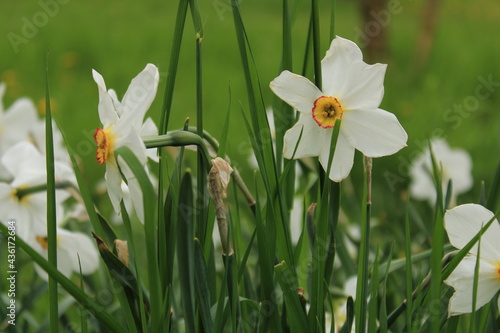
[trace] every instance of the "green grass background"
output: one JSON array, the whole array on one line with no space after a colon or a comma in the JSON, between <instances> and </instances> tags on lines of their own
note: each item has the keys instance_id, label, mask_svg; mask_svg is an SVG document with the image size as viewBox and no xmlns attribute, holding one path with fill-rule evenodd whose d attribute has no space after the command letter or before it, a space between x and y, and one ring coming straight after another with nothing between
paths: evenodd
<instances>
[{"instance_id":1,"label":"green grass background","mask_svg":"<svg viewBox=\"0 0 500 333\"><path fill-rule=\"evenodd\" d=\"M0 23L0 79L8 84L5 106L18 97L27 96L34 99L42 112L43 106L46 52L50 49L49 63L51 96L53 100L53 114L69 137L72 149L79 157L92 187L103 177L104 169L95 162L93 136L95 128L100 127L97 111L97 89L91 75L92 68L104 75L108 88L112 87L122 96L132 78L150 61L160 68L161 80L157 97L148 114L158 125L178 1L123 1L71 0L64 4L55 1L1 1L0 5L2 16ZM391 17L387 27L390 40L390 57L385 83L385 97L381 107L396 114L409 136L408 147L396 155L374 160L374 202L379 215L397 205L408 183L407 166L421 149L421 142L438 130L445 135L452 146L465 148L473 155L475 188L460 201L476 201L479 195L480 181L491 182L499 159L500 143L499 87L471 113L454 121L445 121L444 113L474 94L479 83L478 78L492 76L494 82L500 82L500 42L498 35L500 24L500 2L492 0L446 0L441 2L435 40L428 66L422 70L416 70L415 53L421 25L424 2L415 0L390 0L403 9ZM250 149L240 109L240 100L247 113L246 93L229 0L200 1L204 30L203 51L204 127L216 137L220 135L223 120L229 105L229 87L231 92L230 156L240 165L244 175L249 175L246 157ZM278 75L281 56L281 1L243 0L241 6L248 34L259 72L266 104L271 105L274 97L267 84ZM190 16L186 24L169 129L180 128L187 116L195 124L195 33ZM310 10L308 1L291 1L294 7L293 54L294 72L301 72ZM356 40L356 28L363 29L357 2L338 0L337 5L336 34ZM23 37L23 26L47 12L41 3L54 5L46 23L37 28L36 34L19 45L16 53L9 39L9 32ZM329 47L329 1L320 1L322 27L322 53ZM362 189L361 159L357 153L355 167L351 175L356 188ZM394 192L386 181L387 171L399 178Z\"/></svg>"}]
</instances>

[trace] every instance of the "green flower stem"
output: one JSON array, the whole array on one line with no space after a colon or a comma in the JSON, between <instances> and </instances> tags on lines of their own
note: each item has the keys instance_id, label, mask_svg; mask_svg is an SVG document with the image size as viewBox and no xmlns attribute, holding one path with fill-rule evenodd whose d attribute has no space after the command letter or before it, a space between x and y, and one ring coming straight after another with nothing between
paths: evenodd
<instances>
[{"instance_id":1,"label":"green flower stem","mask_svg":"<svg viewBox=\"0 0 500 333\"><path fill-rule=\"evenodd\" d=\"M171 131L164 135L152 136L147 136L142 138L147 148L155 148L167 146L177 146L196 145L201 151L205 164L205 166L207 173L210 169L210 155L206 146L202 139L199 135L186 131Z\"/></svg>"},{"instance_id":2,"label":"green flower stem","mask_svg":"<svg viewBox=\"0 0 500 333\"><path fill-rule=\"evenodd\" d=\"M36 186L20 188L16 189L16 193L15 193L19 200L20 200L24 197L35 193L47 191L47 184L41 184ZM77 189L74 184L68 181L56 181L55 184L55 189Z\"/></svg>"},{"instance_id":3,"label":"green flower stem","mask_svg":"<svg viewBox=\"0 0 500 333\"><path fill-rule=\"evenodd\" d=\"M202 151L204 157L207 174L210 171L211 165L208 161L210 161L211 157L205 141L216 151L219 149L219 144L215 138L211 134L206 131L203 131L204 135L203 139L198 135L196 127L190 126L187 131L179 130L171 131L164 135L143 137L143 140L147 148L152 148L168 146L176 146L197 145ZM255 204L255 200L243 180L237 169L234 169L233 175L235 182L245 197L251 209L253 209Z\"/></svg>"}]
</instances>

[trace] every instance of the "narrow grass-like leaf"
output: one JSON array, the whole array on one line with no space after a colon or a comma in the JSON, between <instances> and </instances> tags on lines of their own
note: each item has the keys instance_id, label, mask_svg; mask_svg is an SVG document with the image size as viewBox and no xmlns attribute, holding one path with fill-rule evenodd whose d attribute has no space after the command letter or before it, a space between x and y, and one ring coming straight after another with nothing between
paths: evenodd
<instances>
[{"instance_id":1,"label":"narrow grass-like leaf","mask_svg":"<svg viewBox=\"0 0 500 333\"><path fill-rule=\"evenodd\" d=\"M161 121L159 130L159 134L165 134L167 131L171 108L173 98L173 94L178 66L184 27L187 13L188 4L189 0L179 0L179 4L177 12L173 38L171 48L170 60L169 64L167 80L165 88L162 113L161 116Z\"/></svg>"},{"instance_id":2,"label":"narrow grass-like leaf","mask_svg":"<svg viewBox=\"0 0 500 333\"><path fill-rule=\"evenodd\" d=\"M89 297L77 286L70 280L61 273L44 258L20 238L16 238L16 244L42 268L51 276L71 295L92 314L100 321L105 324L107 328L113 332L125 332L125 329L117 322L115 318L108 313L102 306L93 299ZM0 232L6 235L10 234L7 228L4 224L0 223Z\"/></svg>"},{"instance_id":3,"label":"narrow grass-like leaf","mask_svg":"<svg viewBox=\"0 0 500 333\"><path fill-rule=\"evenodd\" d=\"M201 21L200 11L197 0L189 0L190 8L196 33L196 96L197 134L203 139L204 132L203 127L203 84L202 55L203 27ZM196 234L203 247L205 243L205 239L210 239L211 232L207 232L207 225L209 201L209 196L207 190L207 181L205 171L206 165L204 165L205 161L200 150L197 157L197 183L196 208L195 212L196 220Z\"/></svg>"},{"instance_id":4,"label":"narrow grass-like leaf","mask_svg":"<svg viewBox=\"0 0 500 333\"><path fill-rule=\"evenodd\" d=\"M88 331L87 315L87 311L82 307L81 311L80 312L80 328L82 333L87 333ZM81 262L79 254L77 254L78 260L79 269L80 285L82 292L85 292L85 287L81 266Z\"/></svg>"},{"instance_id":5,"label":"narrow grass-like leaf","mask_svg":"<svg viewBox=\"0 0 500 333\"><path fill-rule=\"evenodd\" d=\"M203 323L203 330L206 332L212 332L212 320L210 306L210 293L208 283L208 279L207 268L204 257L202 247L199 240L195 239L194 243L195 247L194 256L195 261L194 268L197 296L199 300L199 305L201 318Z\"/></svg>"},{"instance_id":6,"label":"narrow grass-like leaf","mask_svg":"<svg viewBox=\"0 0 500 333\"><path fill-rule=\"evenodd\" d=\"M494 179L491 185L491 189L488 198L487 205L486 207L492 211L496 211L496 206L498 203L498 199L500 191L500 162L499 164L496 171Z\"/></svg>"},{"instance_id":7,"label":"narrow grass-like leaf","mask_svg":"<svg viewBox=\"0 0 500 333\"><path fill-rule=\"evenodd\" d=\"M335 32L335 26L336 18L335 20L336 8L336 0L332 0L331 3L330 25L330 40L332 40L336 37Z\"/></svg>"},{"instance_id":8,"label":"narrow grass-like leaf","mask_svg":"<svg viewBox=\"0 0 500 333\"><path fill-rule=\"evenodd\" d=\"M407 309L411 309L406 311L406 327L411 329L412 325L412 315L411 311L413 303L412 290L413 290L412 279L413 276L412 267L411 238L409 212L408 206L409 202L407 200L405 219L405 251L406 255L405 258L406 268L405 272L406 276L406 299Z\"/></svg>"},{"instance_id":9,"label":"narrow grass-like leaf","mask_svg":"<svg viewBox=\"0 0 500 333\"><path fill-rule=\"evenodd\" d=\"M377 321L377 304L378 300L379 278L379 248L377 248L374 264L373 263L370 284L370 300L368 306L368 332L372 333L376 331ZM381 295L382 300L380 313L385 312L385 308L382 306L385 306L385 295ZM384 320L387 321L387 314L385 318L381 318L381 327ZM385 331L381 329L381 333Z\"/></svg>"},{"instance_id":10,"label":"narrow grass-like leaf","mask_svg":"<svg viewBox=\"0 0 500 333\"><path fill-rule=\"evenodd\" d=\"M275 266L274 267L277 279L283 292L284 301L286 305L287 313L287 319L291 332L304 333L309 332L307 321L304 311L301 305L297 291L297 287L293 283L294 280L289 278L293 273L284 261Z\"/></svg>"},{"instance_id":11,"label":"narrow grass-like leaf","mask_svg":"<svg viewBox=\"0 0 500 333\"><path fill-rule=\"evenodd\" d=\"M346 306L346 320L340 331L340 333L351 333L352 331L353 324L355 315L355 311L353 298L350 295L347 299Z\"/></svg>"},{"instance_id":12,"label":"narrow grass-like leaf","mask_svg":"<svg viewBox=\"0 0 500 333\"><path fill-rule=\"evenodd\" d=\"M314 81L317 87L321 90L322 88L321 60L321 56L320 52L321 48L320 37L320 31L319 8L319 0L311 0L312 10L312 36L314 67Z\"/></svg>"},{"instance_id":13,"label":"narrow grass-like leaf","mask_svg":"<svg viewBox=\"0 0 500 333\"><path fill-rule=\"evenodd\" d=\"M143 332L147 329L146 307L149 314L149 302L143 293L142 288L138 287L135 291L135 295L130 292L126 285L123 287L126 294L130 309L134 310L138 309L139 315L134 311L135 321L141 325ZM132 253L132 262L135 272L135 277L130 271L133 277L126 277L134 280L136 275L137 278L136 284L142 287L141 272L138 266L139 259L137 253L138 246L136 244L135 238L130 219L123 200L120 203L121 214L124 227L125 227L128 238L128 248L130 248ZM121 271L127 272L128 267L122 264L124 267L120 267ZM113 260L118 266L121 262L117 263L116 262L117 256ZM126 318L128 324L131 326L129 322L132 318Z\"/></svg>"},{"instance_id":14,"label":"narrow grass-like leaf","mask_svg":"<svg viewBox=\"0 0 500 333\"><path fill-rule=\"evenodd\" d=\"M481 237L479 237L476 257L476 261L474 271L473 281L472 300L472 311L470 317L471 318L469 332L475 331L476 308L477 300L478 287L479 279L478 281L480 267L481 249Z\"/></svg>"},{"instance_id":15,"label":"narrow grass-like leaf","mask_svg":"<svg viewBox=\"0 0 500 333\"><path fill-rule=\"evenodd\" d=\"M162 288L160 284L158 261L158 248L157 244L158 240L157 236L158 228L157 210L155 197L156 195L154 189L144 168L129 147L124 146L119 148L115 152L119 166L124 167L122 163L124 161L136 179L141 188L143 197L144 217L144 228L146 240L147 261L149 288L151 305L150 310L150 316L151 330L157 331L164 315L160 313L161 307L161 303L163 299L162 292Z\"/></svg>"},{"instance_id":16,"label":"narrow grass-like leaf","mask_svg":"<svg viewBox=\"0 0 500 333\"><path fill-rule=\"evenodd\" d=\"M238 291L237 276L234 263L235 257L234 253L227 255L223 255L223 260L225 268L227 272L226 281L228 296L233 332L237 332L239 328L239 317L240 313ZM230 236L228 232L228 238Z\"/></svg>"},{"instance_id":17,"label":"narrow grass-like leaf","mask_svg":"<svg viewBox=\"0 0 500 333\"><path fill-rule=\"evenodd\" d=\"M428 259L431 257L432 253L432 249L429 249L413 255L411 257L411 264L417 263L417 262ZM403 259L397 259L393 260L390 264L389 273L392 273L398 270L405 268L407 259L405 258L401 258ZM442 249L446 252L449 251L453 249L453 246L449 244L445 244ZM385 270L388 263L386 262L381 264L379 268L381 271Z\"/></svg>"},{"instance_id":18,"label":"narrow grass-like leaf","mask_svg":"<svg viewBox=\"0 0 500 333\"><path fill-rule=\"evenodd\" d=\"M447 320L447 326L448 324L447 332L450 333L454 333L458 332L458 326L460 317L458 316L453 316Z\"/></svg>"},{"instance_id":19,"label":"narrow grass-like leaf","mask_svg":"<svg viewBox=\"0 0 500 333\"><path fill-rule=\"evenodd\" d=\"M195 217L193 209L194 206L192 182L190 172L186 172L182 178L179 195L177 235L177 252L179 269L180 289L182 300L183 309L187 332L196 332L195 324L196 320L195 311L195 297L194 293L195 289L194 262L194 219Z\"/></svg>"},{"instance_id":20,"label":"narrow grass-like leaf","mask_svg":"<svg viewBox=\"0 0 500 333\"><path fill-rule=\"evenodd\" d=\"M331 202L330 197L332 192L331 187L336 186L328 179L325 185L322 189L321 198L317 220L316 235L314 240L312 261L317 268L312 272L311 293L311 305L308 316L309 324L309 330L314 333L318 328L316 325L319 320L320 327L324 327L324 302L325 294L324 287L325 275L327 271L327 267L334 258L333 233L330 216L330 212L338 212L340 207L330 207ZM337 120L334 127L330 143L330 153L328 167L326 172L329 174L340 130L341 124L340 120Z\"/></svg>"},{"instance_id":21,"label":"narrow grass-like leaf","mask_svg":"<svg viewBox=\"0 0 500 333\"><path fill-rule=\"evenodd\" d=\"M111 251L101 238L95 234L94 235L100 255L113 278L113 282L119 283L123 287L123 292L120 290L117 294L124 294L124 299L120 298L121 306L129 331L133 332L137 332L137 323L141 322L139 316L132 311L138 306L144 309L142 298L139 298L140 290L135 276ZM146 322L145 314L142 322L144 326ZM148 302L146 299L146 305Z\"/></svg>"},{"instance_id":22,"label":"narrow grass-like leaf","mask_svg":"<svg viewBox=\"0 0 500 333\"><path fill-rule=\"evenodd\" d=\"M258 193L259 188L255 179L256 199L256 212L255 219L257 234L258 255L259 261L261 285L260 300L268 302L267 306L271 307L270 311L270 315L263 317L263 322L257 327L264 332L270 331L281 332L281 326L278 314L278 310L276 304L270 300L270 296L274 294L274 286L273 282L274 278L272 269L274 257L274 251L269 251L268 232L263 222L264 220L261 214Z\"/></svg>"},{"instance_id":23,"label":"narrow grass-like leaf","mask_svg":"<svg viewBox=\"0 0 500 333\"><path fill-rule=\"evenodd\" d=\"M431 144L429 144L429 148L431 156L434 182L436 187L437 196L436 200L434 222L434 228L432 242L431 269L430 299L428 304L439 304L441 297L441 290L442 278L441 263L443 256L444 232L443 217L444 213L442 183L442 166L439 166L433 152ZM433 308L431 312L431 316L430 320L432 325L432 333L439 333L441 312L439 308Z\"/></svg>"},{"instance_id":24,"label":"narrow grass-like leaf","mask_svg":"<svg viewBox=\"0 0 500 333\"><path fill-rule=\"evenodd\" d=\"M265 185L268 194L267 198L268 202L266 206L269 216L276 223L270 228L275 228L276 232L269 232L268 242L275 245L278 256L287 262L291 267L295 267L293 260L293 253L289 233L288 212L284 196L279 185L271 134L269 130L269 125L265 110L261 87L255 62L248 39L240 12L239 1L235 0L231 0L236 33L246 81L247 93L249 99L250 113L254 132L259 134L254 137L254 150Z\"/></svg>"},{"instance_id":25,"label":"narrow grass-like leaf","mask_svg":"<svg viewBox=\"0 0 500 333\"><path fill-rule=\"evenodd\" d=\"M390 264L392 260L394 248L394 244L392 244L390 252L387 260L388 264L384 273L383 277L383 281L381 297L380 312L379 320L380 324L380 332L388 332L388 324L387 307L386 302L387 304L387 282L390 268Z\"/></svg>"},{"instance_id":26,"label":"narrow grass-like leaf","mask_svg":"<svg viewBox=\"0 0 500 333\"><path fill-rule=\"evenodd\" d=\"M285 132L293 125L294 117L294 109L280 99L275 98L273 113L275 128L275 136L276 152L278 156L283 150L283 141ZM282 13L282 58L280 71L287 70L292 71L292 56L293 52L292 47L292 26L289 0L283 0ZM287 178L286 187L292 190L288 191L284 190L285 195L287 195L287 200L289 204L292 203L294 191L294 172L292 172L290 176ZM277 166L278 174L282 171L282 160L277 160Z\"/></svg>"},{"instance_id":27,"label":"narrow grass-like leaf","mask_svg":"<svg viewBox=\"0 0 500 333\"><path fill-rule=\"evenodd\" d=\"M357 277L358 275L356 294L356 301L355 305L356 311L356 329L361 332L365 332L366 322L367 292L368 274L369 240L370 230L371 208L371 204L367 199L368 194L367 190L368 186L367 174L365 172L364 183L364 188L363 205L367 208L363 211L361 223L361 241L358 260L358 270Z\"/></svg>"},{"instance_id":28,"label":"narrow grass-like leaf","mask_svg":"<svg viewBox=\"0 0 500 333\"><path fill-rule=\"evenodd\" d=\"M57 227L56 204L55 179L55 165L54 158L53 135L52 122L51 105L48 76L48 54L47 52L46 77L46 94L45 98L46 106L45 120L46 156L46 162L47 204L47 233L48 255L48 261L53 267L57 267ZM50 275L48 279L49 287L49 306L50 332L54 333L58 333L58 290L57 281Z\"/></svg>"}]
</instances>

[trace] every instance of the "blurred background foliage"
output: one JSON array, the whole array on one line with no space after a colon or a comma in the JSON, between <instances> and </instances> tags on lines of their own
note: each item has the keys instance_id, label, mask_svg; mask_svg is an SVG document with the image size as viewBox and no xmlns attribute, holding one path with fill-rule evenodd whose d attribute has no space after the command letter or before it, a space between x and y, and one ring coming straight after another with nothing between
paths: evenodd
<instances>
[{"instance_id":1,"label":"blurred background foliage","mask_svg":"<svg viewBox=\"0 0 500 333\"><path fill-rule=\"evenodd\" d=\"M446 137L452 147L462 147L470 152L474 161L475 188L468 194L459 198L459 202L478 202L481 180L485 181L487 191L500 157L500 68L498 64L500 53L499 25L500 19L500 2L493 0L450 0L436 1L436 23L432 31L433 40L429 51L422 55L419 39L428 16L425 11L430 1L406 0L389 0L385 16L370 15L363 19L358 1L337 0L335 33L364 46L364 35L375 34L377 27L386 29L387 47L383 56L375 60L389 64L385 82L385 96L381 107L396 114L409 135L408 146L396 155L374 160L374 214L382 222L392 214L401 215L404 211L402 203L409 180L408 171L410 162L425 147L427 137L438 135ZM102 177L105 169L96 163L93 133L100 124L97 111L98 95L90 70L95 69L103 75L109 88L114 88L121 98L132 78L150 61L160 68L161 80L157 97L148 114L158 125L170 53L170 48L178 2L173 0L122 1L72 0L11 1L1 0L0 5L3 14L0 23L0 80L6 82L7 88L4 104L7 108L14 99L24 96L32 98L43 115L44 109L44 76L47 49L50 49L49 63L51 95L54 115L69 138L72 152L79 156L86 176L93 188ZM231 110L231 126L229 132L229 153L251 184L251 175L247 160L251 150L241 112L248 112L244 79L233 23L230 0L200 1L203 25L203 80L205 129L218 138L229 106ZM272 106L274 97L267 84L280 72L282 29L282 1L242 0L240 5L259 73L266 105ZM195 33L190 17L186 23L169 129L181 128L187 116L195 124ZM299 74L302 70L310 13L310 2L297 0L291 1L293 10L293 71ZM330 1L320 0L322 53L326 51L330 42ZM355 189L362 189L362 157L357 153L355 165L350 177ZM489 96L481 100L476 97L481 80L494 81ZM351 189L347 182L344 191Z\"/></svg>"}]
</instances>

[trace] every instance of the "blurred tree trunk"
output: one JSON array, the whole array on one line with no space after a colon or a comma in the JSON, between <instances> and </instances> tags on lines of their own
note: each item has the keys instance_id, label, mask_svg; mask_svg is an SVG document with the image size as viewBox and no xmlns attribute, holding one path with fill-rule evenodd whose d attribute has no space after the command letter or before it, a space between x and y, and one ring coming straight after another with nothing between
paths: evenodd
<instances>
[{"instance_id":1,"label":"blurred tree trunk","mask_svg":"<svg viewBox=\"0 0 500 333\"><path fill-rule=\"evenodd\" d=\"M418 41L416 53L416 63L419 69L425 68L428 62L434 39L437 24L438 14L438 8L439 0L428 0L423 11L422 22L420 34Z\"/></svg>"},{"instance_id":2,"label":"blurred tree trunk","mask_svg":"<svg viewBox=\"0 0 500 333\"><path fill-rule=\"evenodd\" d=\"M387 9L388 0L360 0L362 20L363 24L365 60L369 63L384 61L389 57L389 47L387 31L387 27L391 20L391 14Z\"/></svg>"}]
</instances>

